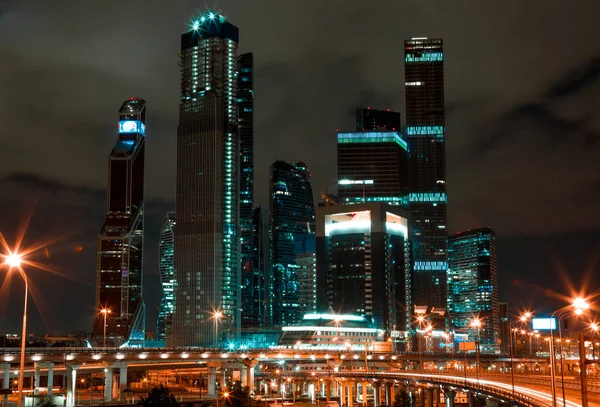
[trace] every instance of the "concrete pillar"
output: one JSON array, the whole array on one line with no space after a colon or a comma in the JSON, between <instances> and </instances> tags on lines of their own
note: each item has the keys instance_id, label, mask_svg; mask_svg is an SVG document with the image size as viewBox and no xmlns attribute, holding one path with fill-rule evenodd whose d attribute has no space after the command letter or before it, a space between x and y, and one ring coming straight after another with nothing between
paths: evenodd
<instances>
[{"instance_id":1,"label":"concrete pillar","mask_svg":"<svg viewBox=\"0 0 600 407\"><path fill-rule=\"evenodd\" d=\"M207 392L208 396L214 396L215 394L216 380L216 367L208 367Z\"/></svg>"},{"instance_id":2,"label":"concrete pillar","mask_svg":"<svg viewBox=\"0 0 600 407\"><path fill-rule=\"evenodd\" d=\"M104 391L104 400L109 402L112 398L113 380L113 373L112 368L107 368L109 369L105 369Z\"/></svg>"},{"instance_id":3,"label":"concrete pillar","mask_svg":"<svg viewBox=\"0 0 600 407\"><path fill-rule=\"evenodd\" d=\"M119 377L118 396L120 401L124 401L125 400L124 395L124 391L127 387L128 380L127 379L127 367L126 365L122 365L119 369Z\"/></svg>"},{"instance_id":4,"label":"concrete pillar","mask_svg":"<svg viewBox=\"0 0 600 407\"><path fill-rule=\"evenodd\" d=\"M3 372L3 389L9 389L10 387L10 364L8 363L2 363L1 365L0 363L0 368ZM6 406L8 405L8 394L4 395L3 405Z\"/></svg>"},{"instance_id":5,"label":"concrete pillar","mask_svg":"<svg viewBox=\"0 0 600 407\"><path fill-rule=\"evenodd\" d=\"M246 372L247 378L247 385L249 388L250 392L253 392L254 388L255 374L254 366L250 366L252 367L248 367Z\"/></svg>"},{"instance_id":6,"label":"concrete pillar","mask_svg":"<svg viewBox=\"0 0 600 407\"><path fill-rule=\"evenodd\" d=\"M373 387L374 401L374 407L378 407L380 404L379 391L378 393L379 388L378 384L375 384L374 382L372 389Z\"/></svg>"},{"instance_id":7,"label":"concrete pillar","mask_svg":"<svg viewBox=\"0 0 600 407\"><path fill-rule=\"evenodd\" d=\"M47 393L48 395L52 395L53 391L53 387L54 371L53 372L54 367L54 363L48 361L47 366L48 370L47 379L47 389L48 387Z\"/></svg>"},{"instance_id":8,"label":"concrete pillar","mask_svg":"<svg viewBox=\"0 0 600 407\"><path fill-rule=\"evenodd\" d=\"M454 400L456 395L456 391L452 390L446 390L445 393L446 403L446 407L454 407L455 405Z\"/></svg>"},{"instance_id":9,"label":"concrete pillar","mask_svg":"<svg viewBox=\"0 0 600 407\"><path fill-rule=\"evenodd\" d=\"M385 393L386 405L388 406L392 406L392 397L393 399L392 392L392 384L390 383L386 383L385 386Z\"/></svg>"},{"instance_id":10,"label":"concrete pillar","mask_svg":"<svg viewBox=\"0 0 600 407\"><path fill-rule=\"evenodd\" d=\"M353 390L353 382L349 382L348 385L348 406L351 407L352 407L354 403Z\"/></svg>"},{"instance_id":11,"label":"concrete pillar","mask_svg":"<svg viewBox=\"0 0 600 407\"><path fill-rule=\"evenodd\" d=\"M67 387L66 407L74 407L76 400L76 371L79 366L70 365L66 367Z\"/></svg>"},{"instance_id":12,"label":"concrete pillar","mask_svg":"<svg viewBox=\"0 0 600 407\"><path fill-rule=\"evenodd\" d=\"M424 392L425 400L425 407L433 407L434 401L434 399L433 388L426 388Z\"/></svg>"},{"instance_id":13,"label":"concrete pillar","mask_svg":"<svg viewBox=\"0 0 600 407\"><path fill-rule=\"evenodd\" d=\"M475 407L475 394L471 392L469 392L467 393L468 401L468 407Z\"/></svg>"},{"instance_id":14,"label":"concrete pillar","mask_svg":"<svg viewBox=\"0 0 600 407\"><path fill-rule=\"evenodd\" d=\"M120 373L115 374L117 375L113 374L112 387L111 399L115 399L120 400L120 393L119 389L120 377Z\"/></svg>"},{"instance_id":15,"label":"concrete pillar","mask_svg":"<svg viewBox=\"0 0 600 407\"><path fill-rule=\"evenodd\" d=\"M368 383L366 382L362 382L361 386L362 388L362 405L365 406L367 405L367 393Z\"/></svg>"},{"instance_id":16,"label":"concrete pillar","mask_svg":"<svg viewBox=\"0 0 600 407\"><path fill-rule=\"evenodd\" d=\"M331 381L329 380L327 380L325 384L326 402L328 403L330 402L331 390Z\"/></svg>"},{"instance_id":17,"label":"concrete pillar","mask_svg":"<svg viewBox=\"0 0 600 407\"><path fill-rule=\"evenodd\" d=\"M246 367L241 367L240 370L240 376L242 388L248 386L248 377L247 372L248 368Z\"/></svg>"},{"instance_id":18,"label":"concrete pillar","mask_svg":"<svg viewBox=\"0 0 600 407\"><path fill-rule=\"evenodd\" d=\"M40 377L40 363L35 362L37 363L34 364L35 371L34 376L34 385L33 383L34 391L33 395L39 395Z\"/></svg>"},{"instance_id":19,"label":"concrete pillar","mask_svg":"<svg viewBox=\"0 0 600 407\"><path fill-rule=\"evenodd\" d=\"M345 382L342 381L340 384L340 390L339 394L340 402L340 407L344 407L343 406L345 403Z\"/></svg>"}]
</instances>

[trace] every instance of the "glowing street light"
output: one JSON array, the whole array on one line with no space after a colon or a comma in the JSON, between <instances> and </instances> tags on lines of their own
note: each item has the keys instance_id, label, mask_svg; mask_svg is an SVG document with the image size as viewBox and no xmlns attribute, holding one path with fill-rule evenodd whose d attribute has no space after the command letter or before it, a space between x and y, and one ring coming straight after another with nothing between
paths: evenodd
<instances>
[{"instance_id":1,"label":"glowing street light","mask_svg":"<svg viewBox=\"0 0 600 407\"><path fill-rule=\"evenodd\" d=\"M476 346L476 379L478 383L479 381L480 358L480 332L482 324L482 323L481 319L477 318L475 318L471 321L470 326L477 329Z\"/></svg>"},{"instance_id":2,"label":"glowing street light","mask_svg":"<svg viewBox=\"0 0 600 407\"><path fill-rule=\"evenodd\" d=\"M25 283L24 309L23 313L22 324L21 347L20 363L18 383L18 407L22 407L23 403L23 387L25 363L26 326L27 316L28 285L28 280L22 267L23 258L21 254L9 251L8 255L4 255L4 265L8 266L8 271L10 272L14 269L18 270Z\"/></svg>"},{"instance_id":3,"label":"glowing street light","mask_svg":"<svg viewBox=\"0 0 600 407\"><path fill-rule=\"evenodd\" d=\"M107 320L107 315L111 313L111 310L106 308L104 308L100 310L100 313L103 314L104 321L103 332L103 347L106 347L106 340Z\"/></svg>"},{"instance_id":4,"label":"glowing street light","mask_svg":"<svg viewBox=\"0 0 600 407\"><path fill-rule=\"evenodd\" d=\"M215 348L218 348L218 324L220 320L224 317L223 313L219 310L215 310L217 311L214 311L211 318L214 319L215 323Z\"/></svg>"}]
</instances>

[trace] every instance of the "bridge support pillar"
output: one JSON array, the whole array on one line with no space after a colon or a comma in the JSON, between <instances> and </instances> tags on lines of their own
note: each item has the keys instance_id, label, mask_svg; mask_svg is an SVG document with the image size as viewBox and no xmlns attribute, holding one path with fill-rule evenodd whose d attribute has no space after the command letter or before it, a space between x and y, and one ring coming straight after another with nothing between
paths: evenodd
<instances>
[{"instance_id":1,"label":"bridge support pillar","mask_svg":"<svg viewBox=\"0 0 600 407\"><path fill-rule=\"evenodd\" d=\"M119 367L119 375L118 396L120 401L122 402L125 400L124 397L124 391L127 387L127 365L123 365Z\"/></svg>"},{"instance_id":2,"label":"bridge support pillar","mask_svg":"<svg viewBox=\"0 0 600 407\"><path fill-rule=\"evenodd\" d=\"M214 396L215 394L216 380L216 367L208 367L207 392L208 396Z\"/></svg>"},{"instance_id":3,"label":"bridge support pillar","mask_svg":"<svg viewBox=\"0 0 600 407\"><path fill-rule=\"evenodd\" d=\"M40 377L40 363L35 363L34 366L35 370L34 377L34 386L33 384L34 391L33 395L39 395Z\"/></svg>"},{"instance_id":4,"label":"bridge support pillar","mask_svg":"<svg viewBox=\"0 0 600 407\"><path fill-rule=\"evenodd\" d=\"M52 395L53 391L54 367L54 363L48 361L47 366L48 370L47 377L47 393L48 395Z\"/></svg>"},{"instance_id":5,"label":"bridge support pillar","mask_svg":"<svg viewBox=\"0 0 600 407\"><path fill-rule=\"evenodd\" d=\"M446 407L455 407L455 401L456 391L448 389L445 391L445 395Z\"/></svg>"},{"instance_id":6,"label":"bridge support pillar","mask_svg":"<svg viewBox=\"0 0 600 407\"><path fill-rule=\"evenodd\" d=\"M475 394L472 392L468 392L467 396L468 398L468 407L475 407Z\"/></svg>"},{"instance_id":7,"label":"bridge support pillar","mask_svg":"<svg viewBox=\"0 0 600 407\"><path fill-rule=\"evenodd\" d=\"M381 404L380 399L379 388L379 384L374 382L373 387L374 403L374 407L378 407Z\"/></svg>"},{"instance_id":8,"label":"bridge support pillar","mask_svg":"<svg viewBox=\"0 0 600 407\"><path fill-rule=\"evenodd\" d=\"M340 407L343 407L345 403L345 385L346 385L344 381L341 381L339 387L339 395L338 393L339 398L340 402L339 400Z\"/></svg>"},{"instance_id":9,"label":"bridge support pillar","mask_svg":"<svg viewBox=\"0 0 600 407\"><path fill-rule=\"evenodd\" d=\"M425 407L433 407L434 403L434 389L429 387L424 389L425 403Z\"/></svg>"},{"instance_id":10,"label":"bridge support pillar","mask_svg":"<svg viewBox=\"0 0 600 407\"><path fill-rule=\"evenodd\" d=\"M75 366L71 365L72 366L66 366L67 388L66 407L72 407L75 405L76 395L76 371L79 366Z\"/></svg>"},{"instance_id":11,"label":"bridge support pillar","mask_svg":"<svg viewBox=\"0 0 600 407\"><path fill-rule=\"evenodd\" d=\"M248 386L248 377L247 373L248 369L247 367L244 367L240 368L240 378L242 387L244 387Z\"/></svg>"},{"instance_id":12,"label":"bridge support pillar","mask_svg":"<svg viewBox=\"0 0 600 407\"><path fill-rule=\"evenodd\" d=\"M361 384L362 396L362 405L365 406L367 405L367 393L368 383L365 381L364 380Z\"/></svg>"},{"instance_id":13,"label":"bridge support pillar","mask_svg":"<svg viewBox=\"0 0 600 407\"><path fill-rule=\"evenodd\" d=\"M349 382L348 385L348 406L351 407L352 407L354 403L353 390L353 382Z\"/></svg>"},{"instance_id":14,"label":"bridge support pillar","mask_svg":"<svg viewBox=\"0 0 600 407\"><path fill-rule=\"evenodd\" d=\"M330 402L331 390L331 381L329 380L328 379L325 383L325 392L326 402L328 403Z\"/></svg>"},{"instance_id":15,"label":"bridge support pillar","mask_svg":"<svg viewBox=\"0 0 600 407\"><path fill-rule=\"evenodd\" d=\"M109 368L105 369L104 391L104 400L109 402L112 398L113 384L113 373L112 368Z\"/></svg>"},{"instance_id":16,"label":"bridge support pillar","mask_svg":"<svg viewBox=\"0 0 600 407\"><path fill-rule=\"evenodd\" d=\"M10 387L10 363L2 363L1 365L0 363L0 368L3 372L3 383L2 388L5 389L9 389ZM4 394L3 406L7 406L8 404L8 394Z\"/></svg>"}]
</instances>

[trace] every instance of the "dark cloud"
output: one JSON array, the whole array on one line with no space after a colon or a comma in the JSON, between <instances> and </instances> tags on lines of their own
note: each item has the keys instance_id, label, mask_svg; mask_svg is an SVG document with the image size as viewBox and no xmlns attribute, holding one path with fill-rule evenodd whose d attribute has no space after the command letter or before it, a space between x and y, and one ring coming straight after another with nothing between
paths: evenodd
<instances>
[{"instance_id":1,"label":"dark cloud","mask_svg":"<svg viewBox=\"0 0 600 407\"><path fill-rule=\"evenodd\" d=\"M558 0L547 0L541 10L538 3L517 0L463 4L441 0L418 2L361 1L357 0L251 1L223 0L207 4L224 12L241 30L240 52L254 52L256 79L256 201L268 204L268 166L276 159L307 162L311 169L315 194L336 188L335 129L353 129L355 107L369 105L404 112L402 40L416 36L443 37L445 44L445 86L447 113L447 155L450 231L490 223L505 243L500 253L502 280L533 279L543 272L541 267L518 268L518 264L535 264L540 252L528 251L541 235L560 254L563 235L575 241L580 232L592 241L600 227L597 209L599 138L600 127L598 75L600 44L580 39L600 38L600 26L595 22L600 10L598 0L582 0L573 8ZM159 224L167 210L173 209L179 81L177 62L179 36L200 4L187 0L168 1L84 2L73 0L0 1L0 181L1 232L13 230L25 207L36 201L29 237L67 235L52 251L57 253L53 259L72 280L57 280L38 275L54 314L45 326L38 317L33 317L38 330L67 330L73 327L89 327L94 297L96 235L103 221L108 153L114 143L116 115L121 102L129 96L144 97L148 102L146 241L146 290L151 312L157 299L156 248ZM76 257L69 246L81 243L87 248ZM564 251L565 263L585 253ZM63 305L66 291L80 307ZM0 319L0 331L18 326ZM590 242L581 250L593 250Z\"/></svg>"},{"instance_id":2,"label":"dark cloud","mask_svg":"<svg viewBox=\"0 0 600 407\"><path fill-rule=\"evenodd\" d=\"M546 92L545 97L549 99L559 99L578 92L597 81L600 80L600 56L596 56L580 67L568 73L550 89Z\"/></svg>"}]
</instances>

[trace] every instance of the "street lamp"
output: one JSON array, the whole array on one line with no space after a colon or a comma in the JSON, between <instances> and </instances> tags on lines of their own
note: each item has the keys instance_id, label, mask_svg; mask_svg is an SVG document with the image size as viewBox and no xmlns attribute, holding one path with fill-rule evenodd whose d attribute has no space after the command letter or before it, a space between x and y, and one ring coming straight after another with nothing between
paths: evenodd
<instances>
[{"instance_id":1,"label":"street lamp","mask_svg":"<svg viewBox=\"0 0 600 407\"><path fill-rule=\"evenodd\" d=\"M4 255L4 265L8 266L8 271L11 271L16 268L23 279L25 284L24 307L22 322L21 349L19 374L18 383L18 407L22 407L23 401L23 388L25 361L26 330L27 312L28 288L28 279L21 266L23 261L22 255L21 255L16 252L10 252L6 255Z\"/></svg>"},{"instance_id":2,"label":"street lamp","mask_svg":"<svg viewBox=\"0 0 600 407\"><path fill-rule=\"evenodd\" d=\"M419 356L419 369L423 371L422 352L422 342L421 338L418 334L417 337L417 341ZM426 318L422 315L418 315L416 319L418 323L419 331L421 331L421 335L423 335L422 328L422 326Z\"/></svg>"},{"instance_id":3,"label":"street lamp","mask_svg":"<svg viewBox=\"0 0 600 407\"><path fill-rule=\"evenodd\" d=\"M215 348L218 348L219 343L218 338L218 324L221 318L223 318L223 313L220 311L218 310L212 313L212 319L214 319L215 327Z\"/></svg>"},{"instance_id":4,"label":"street lamp","mask_svg":"<svg viewBox=\"0 0 600 407\"><path fill-rule=\"evenodd\" d=\"M509 343L511 366L511 374L512 396L514 401L515 395L514 367L514 356L516 349L516 340L517 342L516 335L518 329L514 328L514 331L512 327L514 322L524 323L528 322L533 316L532 313L527 311L518 317L518 319L514 319L509 322L509 327L511 334L509 339ZM514 345L514 349L513 346L512 332L514 332L514 338L515 336Z\"/></svg>"},{"instance_id":5,"label":"street lamp","mask_svg":"<svg viewBox=\"0 0 600 407\"><path fill-rule=\"evenodd\" d=\"M476 346L476 379L478 383L479 381L480 358L480 332L482 324L482 321L478 318L474 318L471 322L470 326L477 329Z\"/></svg>"},{"instance_id":6,"label":"street lamp","mask_svg":"<svg viewBox=\"0 0 600 407\"><path fill-rule=\"evenodd\" d=\"M579 335L580 347L580 374L582 403L582 407L588 407L587 392L587 387L585 361L585 353L581 354L584 347L581 345L584 339L582 334ZM551 324L550 335L550 356L551 374L552 396L552 407L556 407L557 403L556 395L555 374L555 359L556 357L554 349L553 324ZM590 308L589 303L583 297L576 297L571 301L572 312L576 315L581 315ZM561 340L561 367L562 365L562 337L560 323L562 316L560 313L567 311L568 307L564 307L552 313L551 318L553 320L555 315L559 313L559 336ZM564 373L562 374L563 402L563 406L566 406L566 403L564 389Z\"/></svg>"},{"instance_id":7,"label":"street lamp","mask_svg":"<svg viewBox=\"0 0 600 407\"><path fill-rule=\"evenodd\" d=\"M106 347L106 340L107 320L107 315L111 313L111 310L106 308L104 308L100 310L101 314L103 314L104 321L103 332L103 347Z\"/></svg>"}]
</instances>

